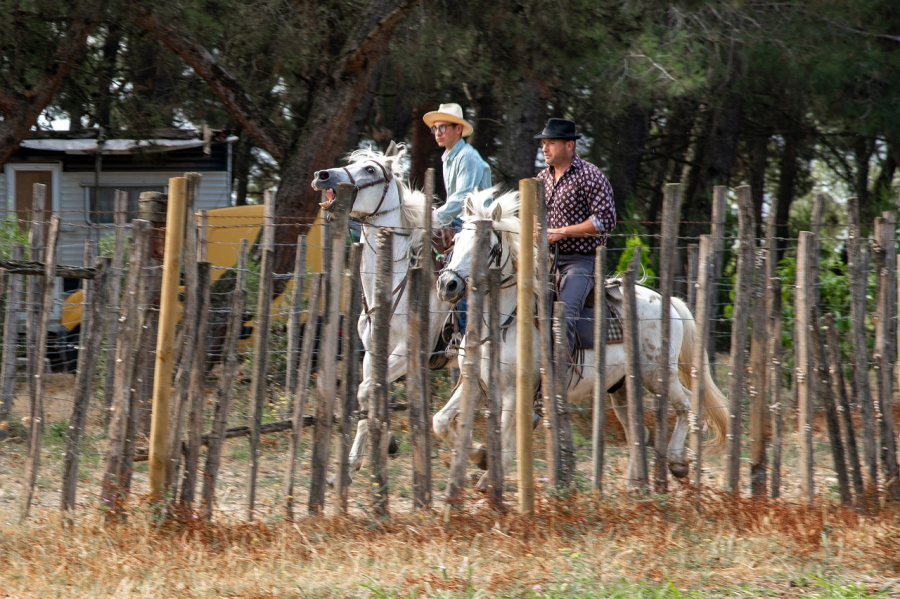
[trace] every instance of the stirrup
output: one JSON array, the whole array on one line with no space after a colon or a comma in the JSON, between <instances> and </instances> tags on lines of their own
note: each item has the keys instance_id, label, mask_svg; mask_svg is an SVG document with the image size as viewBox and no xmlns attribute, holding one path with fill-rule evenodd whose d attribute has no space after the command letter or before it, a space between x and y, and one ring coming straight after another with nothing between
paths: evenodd
<instances>
[{"instance_id":1,"label":"stirrup","mask_svg":"<svg viewBox=\"0 0 900 599\"><path fill-rule=\"evenodd\" d=\"M451 337L445 350L445 355L449 358L454 358L459 356L461 344L464 336L458 331L453 333Z\"/></svg>"}]
</instances>

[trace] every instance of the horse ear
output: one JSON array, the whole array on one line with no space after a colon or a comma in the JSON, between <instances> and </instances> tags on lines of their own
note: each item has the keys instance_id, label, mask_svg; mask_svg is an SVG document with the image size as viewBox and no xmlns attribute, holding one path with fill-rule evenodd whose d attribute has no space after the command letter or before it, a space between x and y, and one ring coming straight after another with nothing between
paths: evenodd
<instances>
[{"instance_id":1,"label":"horse ear","mask_svg":"<svg viewBox=\"0 0 900 599\"><path fill-rule=\"evenodd\" d=\"M399 149L396 143L392 140L389 145L385 153L385 157L391 157L395 156L399 153Z\"/></svg>"},{"instance_id":2,"label":"horse ear","mask_svg":"<svg viewBox=\"0 0 900 599\"><path fill-rule=\"evenodd\" d=\"M503 208L499 202L494 204L490 214L491 218L494 222L498 222L502 219L503 213Z\"/></svg>"},{"instance_id":3,"label":"horse ear","mask_svg":"<svg viewBox=\"0 0 900 599\"><path fill-rule=\"evenodd\" d=\"M472 194L467 194L465 199L464 206L464 210L465 214L470 216L475 214L475 210L474 205L473 198Z\"/></svg>"}]
</instances>

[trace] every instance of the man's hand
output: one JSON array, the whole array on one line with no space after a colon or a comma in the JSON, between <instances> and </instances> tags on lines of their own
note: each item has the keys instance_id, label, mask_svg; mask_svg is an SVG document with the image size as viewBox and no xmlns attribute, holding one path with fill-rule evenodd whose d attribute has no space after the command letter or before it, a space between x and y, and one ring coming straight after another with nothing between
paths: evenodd
<instances>
[{"instance_id":1,"label":"man's hand","mask_svg":"<svg viewBox=\"0 0 900 599\"><path fill-rule=\"evenodd\" d=\"M562 232L562 229L548 229L547 232L548 243L553 244L563 239L568 235Z\"/></svg>"}]
</instances>

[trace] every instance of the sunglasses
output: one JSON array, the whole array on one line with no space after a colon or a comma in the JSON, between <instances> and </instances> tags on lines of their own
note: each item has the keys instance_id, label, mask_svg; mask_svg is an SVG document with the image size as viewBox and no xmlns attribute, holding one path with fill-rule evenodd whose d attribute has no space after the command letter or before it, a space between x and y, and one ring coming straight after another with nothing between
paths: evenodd
<instances>
[{"instance_id":1,"label":"sunglasses","mask_svg":"<svg viewBox=\"0 0 900 599\"><path fill-rule=\"evenodd\" d=\"M438 125L430 127L430 129L433 134L440 133L444 133L447 128L457 126L454 124L441 124L443 125Z\"/></svg>"}]
</instances>

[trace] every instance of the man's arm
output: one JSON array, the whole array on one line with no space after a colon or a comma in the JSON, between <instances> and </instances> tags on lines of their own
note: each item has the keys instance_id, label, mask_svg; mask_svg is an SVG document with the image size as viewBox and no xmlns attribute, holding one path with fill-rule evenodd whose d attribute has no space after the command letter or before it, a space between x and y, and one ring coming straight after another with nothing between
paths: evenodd
<instances>
[{"instance_id":1,"label":"man's arm","mask_svg":"<svg viewBox=\"0 0 900 599\"><path fill-rule=\"evenodd\" d=\"M580 237L588 235L593 235L599 232L594 223L591 217L582 222L574 225L573 225L547 230L548 238L548 243L552 244L568 237Z\"/></svg>"},{"instance_id":2,"label":"man's arm","mask_svg":"<svg viewBox=\"0 0 900 599\"><path fill-rule=\"evenodd\" d=\"M444 205L435 210L435 215L442 226L449 226L462 210L466 195L474 191L481 181L482 167L476 156L466 154L461 157L457 170L455 192L448 195L447 200Z\"/></svg>"}]
</instances>

